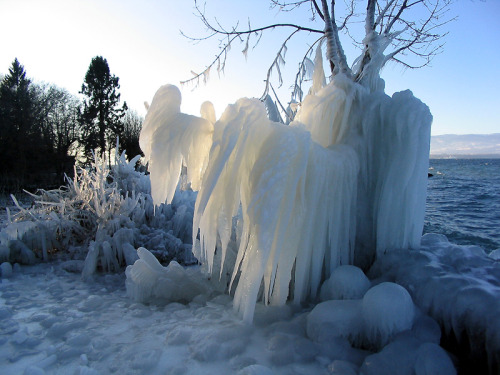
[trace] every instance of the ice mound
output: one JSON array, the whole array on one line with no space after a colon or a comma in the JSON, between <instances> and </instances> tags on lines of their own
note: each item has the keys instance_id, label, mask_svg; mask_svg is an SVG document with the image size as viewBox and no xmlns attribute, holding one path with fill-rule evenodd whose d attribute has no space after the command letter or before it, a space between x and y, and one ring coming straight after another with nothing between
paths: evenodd
<instances>
[{"instance_id":1,"label":"ice mound","mask_svg":"<svg viewBox=\"0 0 500 375\"><path fill-rule=\"evenodd\" d=\"M379 349L389 343L398 333L412 329L415 316L415 308L409 293L402 287L396 284L385 282L369 289L362 299L342 300L334 300L318 303L307 317L307 335L315 342L327 342L335 338L346 338L355 346L361 346L373 349ZM433 339L432 328L426 329L428 324L425 320L421 323L424 327L415 329L424 340Z\"/></svg>"},{"instance_id":2,"label":"ice mound","mask_svg":"<svg viewBox=\"0 0 500 375\"><path fill-rule=\"evenodd\" d=\"M207 293L208 289L207 285L198 270L192 269L186 269L181 266L175 261L171 261L167 267L163 267L154 256L146 248L139 248L137 251L139 258L134 264L126 268L126 281L127 295L135 301L143 303L152 302L156 303L179 302L188 302L194 299L198 295Z\"/></svg>"},{"instance_id":3,"label":"ice mound","mask_svg":"<svg viewBox=\"0 0 500 375\"><path fill-rule=\"evenodd\" d=\"M367 356L359 372L362 375L384 375L388 374L409 375L454 375L457 373L449 356L439 345L432 343L423 343L410 335L402 335L394 341L386 346L378 353Z\"/></svg>"},{"instance_id":4,"label":"ice mound","mask_svg":"<svg viewBox=\"0 0 500 375\"><path fill-rule=\"evenodd\" d=\"M384 346L396 334L403 331L411 329L414 320L415 312L415 308L411 297L407 290L399 285L394 283L384 282L368 290L364 296L362 302L362 310L364 326L364 333L369 344L379 348Z\"/></svg>"},{"instance_id":5,"label":"ice mound","mask_svg":"<svg viewBox=\"0 0 500 375\"><path fill-rule=\"evenodd\" d=\"M370 282L369 280L360 268L349 265L341 265L333 271L329 279L324 282L321 288L320 299L323 301L334 299L361 299L370 287Z\"/></svg>"},{"instance_id":6,"label":"ice mound","mask_svg":"<svg viewBox=\"0 0 500 375\"><path fill-rule=\"evenodd\" d=\"M359 337L363 328L363 324L361 304L362 300L333 300L320 303L307 315L307 335L314 341L320 343L325 343L330 341L335 338L344 338L354 343L359 341Z\"/></svg>"}]
</instances>

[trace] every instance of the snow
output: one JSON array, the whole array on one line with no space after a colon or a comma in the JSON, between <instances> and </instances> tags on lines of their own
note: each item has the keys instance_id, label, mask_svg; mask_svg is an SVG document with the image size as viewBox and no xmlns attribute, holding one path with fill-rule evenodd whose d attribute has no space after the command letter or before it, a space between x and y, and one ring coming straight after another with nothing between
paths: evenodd
<instances>
[{"instance_id":1,"label":"snow","mask_svg":"<svg viewBox=\"0 0 500 375\"><path fill-rule=\"evenodd\" d=\"M139 260L124 273L93 275L85 282L78 273L67 271L69 262L55 262L24 266L15 265L9 277L0 279L0 365L6 374L29 373L66 374L70 373L185 374L227 373L320 374L411 374L456 373L448 353L438 346L441 333L436 321L416 309L411 328L389 338L387 345L375 350L362 343L370 336L363 322L367 315L384 321L383 327L387 327L387 320L400 320L400 315L377 316L363 310L363 299L324 301L312 309L288 304L284 306L267 306L257 303L253 325L245 323L232 308L232 297L213 288L198 267L183 268L174 262L164 268L144 249L139 249ZM133 291L135 277L149 277L156 272L157 278L151 281L151 293ZM143 266L154 268L154 272L130 275ZM365 295L385 284L381 283L371 288ZM201 289L193 288L193 283L200 283Z\"/></svg>"}]
</instances>

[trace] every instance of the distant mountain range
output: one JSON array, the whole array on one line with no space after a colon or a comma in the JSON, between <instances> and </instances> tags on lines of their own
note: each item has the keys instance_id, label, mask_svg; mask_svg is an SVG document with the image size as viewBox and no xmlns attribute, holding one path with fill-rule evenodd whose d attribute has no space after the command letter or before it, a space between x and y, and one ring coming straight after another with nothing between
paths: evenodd
<instances>
[{"instance_id":1,"label":"distant mountain range","mask_svg":"<svg viewBox=\"0 0 500 375\"><path fill-rule=\"evenodd\" d=\"M434 136L431 137L431 143L430 152L431 158L500 158L500 133L486 135L482 134L456 135L451 134Z\"/></svg>"}]
</instances>

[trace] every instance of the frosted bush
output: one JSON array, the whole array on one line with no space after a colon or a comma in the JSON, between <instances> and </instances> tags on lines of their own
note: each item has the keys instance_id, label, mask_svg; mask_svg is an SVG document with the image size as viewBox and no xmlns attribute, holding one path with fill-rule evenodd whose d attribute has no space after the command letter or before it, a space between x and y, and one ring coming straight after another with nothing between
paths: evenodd
<instances>
[{"instance_id":1,"label":"frosted bush","mask_svg":"<svg viewBox=\"0 0 500 375\"><path fill-rule=\"evenodd\" d=\"M159 236L162 240L158 247L152 247L165 261L174 260L194 262L190 248L182 242L191 242L191 227L195 196L186 192L180 192L171 206L160 205L155 209L150 193L151 187L149 177L135 169L139 156L128 162L125 153L119 154L117 151L114 164L110 167L103 158L96 156L90 168L77 170L73 179L67 178L68 185L55 190L41 190L31 195L35 204L29 209L24 208L13 198L20 212L9 217L9 223L0 233L0 260L24 263L34 263L37 257L47 261L51 255L70 253L73 258L86 258L82 273L85 279L99 269L111 272L117 271L124 266L132 264L137 260L136 247L148 242L153 238Z\"/></svg>"}]
</instances>

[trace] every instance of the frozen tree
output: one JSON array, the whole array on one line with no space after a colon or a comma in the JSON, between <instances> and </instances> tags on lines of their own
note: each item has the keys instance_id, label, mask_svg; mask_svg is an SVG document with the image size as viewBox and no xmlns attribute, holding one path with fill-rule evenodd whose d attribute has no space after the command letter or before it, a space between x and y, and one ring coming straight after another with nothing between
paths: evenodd
<instances>
[{"instance_id":1,"label":"frozen tree","mask_svg":"<svg viewBox=\"0 0 500 375\"><path fill-rule=\"evenodd\" d=\"M424 220L431 119L430 110L408 90L387 96L379 71L391 60L412 66L401 57L412 53L426 64L441 46L430 47L443 36L433 32L444 23L449 0L408 0L366 1L362 16L356 8L359 2L349 2L345 16L339 17L335 2L309 0L291 2L272 1L272 6L288 11L307 6L314 21L322 25L318 28L288 23L276 24L240 31L236 27L226 30L218 20L212 25L201 8L195 3L198 15L210 32L207 38L221 36L222 48L212 64L190 81L206 80L211 69L223 70L230 46L240 39L247 54L251 37L261 37L268 29L287 28L291 30L279 49L268 71L263 99L265 104L256 99L241 99L229 106L217 122L202 109L202 119L180 113L181 95L176 86L166 85L159 89L146 116L140 140L146 159L150 161L153 198L157 203L171 202L183 165L193 188L198 190L193 222L193 252L209 273L218 277L234 296L234 306L247 321L252 319L256 300L261 299L267 304L281 305L290 299L296 303L317 298L321 285L339 266L353 264L367 269L378 255L397 249L419 248ZM273 88L270 81L272 71L276 70L279 84L288 42L300 32L318 35L300 64L292 98L298 101L287 118L288 127L281 123L267 94ZM364 29L358 58L350 65L344 52L340 32L356 35L353 30L360 16L363 20ZM312 70L312 85L307 96L302 95L301 83L307 70ZM324 59L328 68L329 80L325 78ZM315 51L314 63L307 57Z\"/></svg>"},{"instance_id":2,"label":"frozen tree","mask_svg":"<svg viewBox=\"0 0 500 375\"><path fill-rule=\"evenodd\" d=\"M137 112L129 109L125 113L125 115L122 120L123 122L123 130L120 134L119 138L121 149L123 149L130 158L134 157L137 155L142 154L139 144L139 137L142 125L143 118L138 115Z\"/></svg>"}]
</instances>

